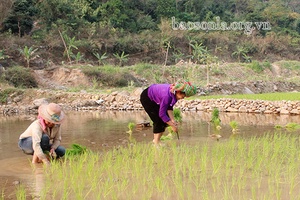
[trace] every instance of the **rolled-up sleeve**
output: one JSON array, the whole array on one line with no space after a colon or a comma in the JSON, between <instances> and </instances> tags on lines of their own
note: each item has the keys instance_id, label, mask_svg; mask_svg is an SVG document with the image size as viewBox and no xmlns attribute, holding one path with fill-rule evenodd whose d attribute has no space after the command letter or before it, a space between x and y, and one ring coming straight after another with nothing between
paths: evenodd
<instances>
[{"instance_id":1,"label":"rolled-up sleeve","mask_svg":"<svg viewBox=\"0 0 300 200\"><path fill-rule=\"evenodd\" d=\"M169 121L170 121L170 119L168 115L167 114L167 110L168 110L170 106L169 107L170 102L168 98L165 99L161 102L159 112L159 116L165 123Z\"/></svg>"},{"instance_id":2,"label":"rolled-up sleeve","mask_svg":"<svg viewBox=\"0 0 300 200\"><path fill-rule=\"evenodd\" d=\"M52 148L55 149L60 145L61 141L61 127L60 125L56 125L56 126L53 131L55 134L54 139L53 137L53 141Z\"/></svg>"},{"instance_id":3,"label":"rolled-up sleeve","mask_svg":"<svg viewBox=\"0 0 300 200\"><path fill-rule=\"evenodd\" d=\"M36 124L34 128L33 126L32 133L32 146L35 153L41 160L46 158L45 154L44 154L42 149L40 145L41 140L42 136L43 133L41 128L40 128L38 124Z\"/></svg>"}]
</instances>

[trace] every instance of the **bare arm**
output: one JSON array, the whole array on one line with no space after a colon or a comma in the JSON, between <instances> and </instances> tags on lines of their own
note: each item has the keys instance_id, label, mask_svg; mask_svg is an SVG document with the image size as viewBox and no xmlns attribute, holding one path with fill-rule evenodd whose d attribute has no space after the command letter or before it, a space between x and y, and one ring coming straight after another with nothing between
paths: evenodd
<instances>
[{"instance_id":1,"label":"bare arm","mask_svg":"<svg viewBox=\"0 0 300 200\"><path fill-rule=\"evenodd\" d=\"M173 131L176 132L178 131L177 124L177 122L176 122L174 117L173 110L167 110L168 116L170 117L170 121L167 122L168 125L171 126Z\"/></svg>"}]
</instances>

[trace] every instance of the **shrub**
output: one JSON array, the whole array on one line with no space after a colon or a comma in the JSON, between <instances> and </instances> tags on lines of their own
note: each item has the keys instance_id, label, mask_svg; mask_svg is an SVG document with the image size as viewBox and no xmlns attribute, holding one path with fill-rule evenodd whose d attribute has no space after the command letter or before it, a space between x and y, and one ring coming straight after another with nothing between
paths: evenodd
<instances>
[{"instance_id":1,"label":"shrub","mask_svg":"<svg viewBox=\"0 0 300 200\"><path fill-rule=\"evenodd\" d=\"M84 74L97 82L101 85L115 87L123 87L128 86L129 83L133 83L136 86L140 86L139 82L134 76L120 68L108 66L104 66L106 67L90 68L84 68L83 71Z\"/></svg>"},{"instance_id":2,"label":"shrub","mask_svg":"<svg viewBox=\"0 0 300 200\"><path fill-rule=\"evenodd\" d=\"M35 79L31 73L31 70L23 67L11 67L13 68L9 68L4 72L4 76L5 80L6 80L15 87L24 88L34 88L38 87L38 85Z\"/></svg>"},{"instance_id":3,"label":"shrub","mask_svg":"<svg viewBox=\"0 0 300 200\"><path fill-rule=\"evenodd\" d=\"M6 103L8 98L9 97L13 94L15 94L19 95L23 93L24 92L14 88L9 88L7 89L1 90L0 93L0 103Z\"/></svg>"},{"instance_id":4,"label":"shrub","mask_svg":"<svg viewBox=\"0 0 300 200\"><path fill-rule=\"evenodd\" d=\"M254 61L248 65L247 66L251 68L251 69L257 73L259 73L263 71L264 69L262 65L257 61Z\"/></svg>"}]
</instances>

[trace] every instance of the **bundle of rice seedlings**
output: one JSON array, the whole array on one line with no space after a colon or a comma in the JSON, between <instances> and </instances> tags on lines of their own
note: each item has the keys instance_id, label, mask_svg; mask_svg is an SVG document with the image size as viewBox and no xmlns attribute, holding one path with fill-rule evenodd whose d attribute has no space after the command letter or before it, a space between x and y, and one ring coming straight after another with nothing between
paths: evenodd
<instances>
[{"instance_id":1,"label":"bundle of rice seedlings","mask_svg":"<svg viewBox=\"0 0 300 200\"><path fill-rule=\"evenodd\" d=\"M87 152L87 148L86 147L79 144L73 143L71 146L71 148L66 149L66 153L65 156L67 157L79 155L83 154Z\"/></svg>"},{"instance_id":2,"label":"bundle of rice seedlings","mask_svg":"<svg viewBox=\"0 0 300 200\"><path fill-rule=\"evenodd\" d=\"M175 120L178 122L182 122L182 117L180 109L176 108L174 108L173 112Z\"/></svg>"}]
</instances>

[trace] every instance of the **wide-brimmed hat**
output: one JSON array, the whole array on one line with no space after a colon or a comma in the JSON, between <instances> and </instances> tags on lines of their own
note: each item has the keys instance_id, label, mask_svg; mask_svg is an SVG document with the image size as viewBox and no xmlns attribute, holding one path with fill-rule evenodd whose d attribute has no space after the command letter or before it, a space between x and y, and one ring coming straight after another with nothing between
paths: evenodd
<instances>
[{"instance_id":1,"label":"wide-brimmed hat","mask_svg":"<svg viewBox=\"0 0 300 200\"><path fill-rule=\"evenodd\" d=\"M65 117L65 115L61 108L58 104L54 103L50 103L48 104L43 104L39 106L38 110L38 114L45 120L52 123L57 124L61 124L63 121Z\"/></svg>"}]
</instances>

